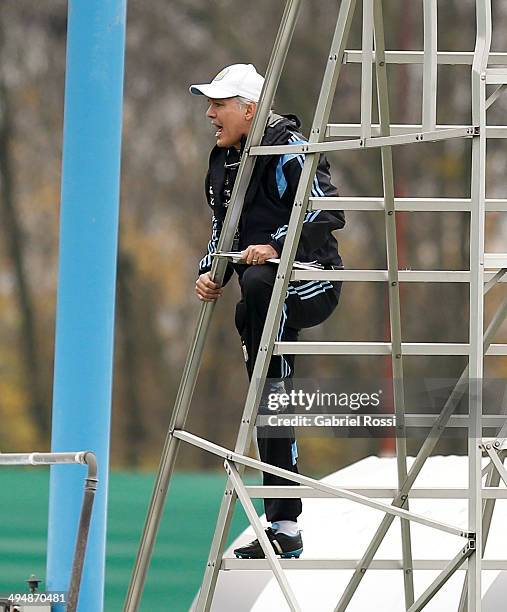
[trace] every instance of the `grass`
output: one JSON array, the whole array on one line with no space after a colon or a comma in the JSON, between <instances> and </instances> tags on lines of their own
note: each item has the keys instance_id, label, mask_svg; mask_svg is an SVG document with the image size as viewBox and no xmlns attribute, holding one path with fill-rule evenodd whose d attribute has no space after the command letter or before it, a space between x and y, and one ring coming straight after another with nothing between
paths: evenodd
<instances>
[{"instance_id":1,"label":"grass","mask_svg":"<svg viewBox=\"0 0 507 612\"><path fill-rule=\"evenodd\" d=\"M225 476L219 473L176 473L173 478L165 511L149 571L141 611L166 610L182 612L188 609L200 584L225 484ZM25 591L25 579L32 573L43 579L45 575L49 473L42 468L30 469L5 469L0 473L4 500L0 505L0 593ZM121 611L138 545L154 480L154 474L119 472L112 472L110 479L106 565L105 610L112 612ZM248 525L243 510L236 510L232 526L229 542ZM256 501L257 510L261 511L261 505Z\"/></svg>"}]
</instances>

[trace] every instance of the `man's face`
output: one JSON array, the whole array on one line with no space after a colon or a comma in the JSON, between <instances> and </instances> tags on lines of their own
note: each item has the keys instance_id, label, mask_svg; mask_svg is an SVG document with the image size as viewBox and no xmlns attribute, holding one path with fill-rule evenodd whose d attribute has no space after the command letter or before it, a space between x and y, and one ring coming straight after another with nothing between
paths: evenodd
<instances>
[{"instance_id":1,"label":"man's face","mask_svg":"<svg viewBox=\"0 0 507 612\"><path fill-rule=\"evenodd\" d=\"M249 133L253 117L255 113L256 104L252 102L244 105L239 103L237 98L213 99L208 98L209 106L206 115L217 129L215 134L217 146L226 148L229 147L235 147L239 149L241 138Z\"/></svg>"}]
</instances>

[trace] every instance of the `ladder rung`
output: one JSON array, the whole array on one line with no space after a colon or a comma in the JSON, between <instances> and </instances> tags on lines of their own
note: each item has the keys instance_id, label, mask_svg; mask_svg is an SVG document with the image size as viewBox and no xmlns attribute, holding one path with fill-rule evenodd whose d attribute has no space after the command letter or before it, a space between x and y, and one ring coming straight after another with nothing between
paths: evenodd
<instances>
[{"instance_id":1,"label":"ladder rung","mask_svg":"<svg viewBox=\"0 0 507 612\"><path fill-rule=\"evenodd\" d=\"M471 212L471 200L463 198L396 198L394 202L395 210L403 212ZM385 211L383 198L368 197L309 197L308 210L320 210ZM507 212L507 199L486 199L486 212Z\"/></svg>"},{"instance_id":2,"label":"ladder rung","mask_svg":"<svg viewBox=\"0 0 507 612\"><path fill-rule=\"evenodd\" d=\"M388 281L388 270L293 270L291 276L291 280L317 280L365 282L383 282ZM465 283L470 281L470 271L456 271L438 270L432 271L404 270L398 272L398 280L401 282L418 282L449 283L454 282Z\"/></svg>"},{"instance_id":3,"label":"ladder rung","mask_svg":"<svg viewBox=\"0 0 507 612\"><path fill-rule=\"evenodd\" d=\"M246 489L251 498L322 498L331 499L335 497L307 486L247 486ZM409 495L411 499L469 499L469 489L450 487L438 487L436 488L411 488ZM395 488L381 487L347 487L343 488L354 493L378 499L393 499L399 491ZM482 498L487 499L507 499L507 488L485 487L482 491Z\"/></svg>"},{"instance_id":4,"label":"ladder rung","mask_svg":"<svg viewBox=\"0 0 507 612\"><path fill-rule=\"evenodd\" d=\"M385 60L387 64L423 64L424 58L424 51L408 51L392 50L385 52ZM474 52L461 52L439 51L437 54L437 63L441 65L472 65L474 56ZM344 56L343 63L362 63L362 50L346 50ZM507 53L489 53L489 63L499 65L507 65Z\"/></svg>"},{"instance_id":5,"label":"ladder rung","mask_svg":"<svg viewBox=\"0 0 507 612\"><path fill-rule=\"evenodd\" d=\"M384 355L391 354L392 350L392 346L390 342L275 342L274 354L278 355L287 354L317 354L340 355ZM469 355L469 344L461 343L402 343L402 351L404 355Z\"/></svg>"},{"instance_id":6,"label":"ladder rung","mask_svg":"<svg viewBox=\"0 0 507 612\"><path fill-rule=\"evenodd\" d=\"M486 355L497 356L502 356L507 355L507 344L502 344L498 343L500 344L491 344L489 348L486 353Z\"/></svg>"},{"instance_id":7,"label":"ladder rung","mask_svg":"<svg viewBox=\"0 0 507 612\"><path fill-rule=\"evenodd\" d=\"M297 281L310 280L320 280L356 282L379 282L388 280L388 274L387 270L294 270L291 275L291 280ZM430 271L408 270L402 270L397 273L399 282L447 283L468 283L471 279L470 271L454 271L438 270ZM484 283L488 282L495 276L495 272L486 272L484 275ZM498 282L504 283L507 282L507 276L503 276Z\"/></svg>"},{"instance_id":8,"label":"ladder rung","mask_svg":"<svg viewBox=\"0 0 507 612\"><path fill-rule=\"evenodd\" d=\"M365 198L321 197L309 197L307 210L357 210L380 211L384 211L384 202L383 198Z\"/></svg>"},{"instance_id":9,"label":"ladder rung","mask_svg":"<svg viewBox=\"0 0 507 612\"><path fill-rule=\"evenodd\" d=\"M282 569L305 570L354 570L357 566L359 561L352 559L314 559L301 558L297 559L279 559ZM227 557L222 559L221 570L270 570L267 559L240 559ZM375 559L368 565L371 570L384 570L403 569L403 560L383 559ZM442 570L446 568L448 560L424 560L413 560L413 568L419 570ZM482 560L482 570L507 570L507 560L488 560ZM467 569L467 561L466 559L460 569Z\"/></svg>"},{"instance_id":10,"label":"ladder rung","mask_svg":"<svg viewBox=\"0 0 507 612\"><path fill-rule=\"evenodd\" d=\"M342 124L328 124L326 130L326 138L360 137L361 131L361 124L352 124L344 123ZM392 124L390 128L392 136L398 136L408 134L424 132L422 124ZM507 138L507 125L486 126L486 137L492 139L498 139ZM458 128L465 128L468 126L449 124L446 125L442 124L435 127L436 131L453 129ZM372 124L372 136L380 136L380 129L379 124Z\"/></svg>"},{"instance_id":11,"label":"ladder rung","mask_svg":"<svg viewBox=\"0 0 507 612\"><path fill-rule=\"evenodd\" d=\"M486 84L507 84L507 66L502 68L491 68L487 69L486 74Z\"/></svg>"},{"instance_id":12,"label":"ladder rung","mask_svg":"<svg viewBox=\"0 0 507 612\"><path fill-rule=\"evenodd\" d=\"M309 200L308 210L352 210L385 211L384 199L380 197L310 197ZM439 198L396 198L394 202L395 210L400 211L418 211L422 212L427 211L447 211L470 212L471 208L471 199ZM505 200L505 206L507 210L507 200Z\"/></svg>"},{"instance_id":13,"label":"ladder rung","mask_svg":"<svg viewBox=\"0 0 507 612\"><path fill-rule=\"evenodd\" d=\"M389 136L348 140L341 140L291 145L267 145L250 147L249 155L255 156L293 154L306 154L345 150L357 150L429 142L459 138L471 138L478 133L473 125L462 127L453 127L449 129L405 134L394 136Z\"/></svg>"},{"instance_id":14,"label":"ladder rung","mask_svg":"<svg viewBox=\"0 0 507 612\"><path fill-rule=\"evenodd\" d=\"M485 269L498 269L507 268L507 253L485 253L484 258L484 265Z\"/></svg>"},{"instance_id":15,"label":"ladder rung","mask_svg":"<svg viewBox=\"0 0 507 612\"><path fill-rule=\"evenodd\" d=\"M356 355L384 355L391 354L392 350L391 343L387 342L275 342L273 354L277 355L288 354L299 354ZM469 344L463 343L402 343L402 353L409 356L438 355L469 355ZM507 356L507 344L491 344L486 352L487 356Z\"/></svg>"},{"instance_id":16,"label":"ladder rung","mask_svg":"<svg viewBox=\"0 0 507 612\"><path fill-rule=\"evenodd\" d=\"M428 428L432 427L438 418L438 415L424 414L405 414L405 423L407 427L413 427ZM482 428L493 428L498 429L504 426L506 421L506 415L482 415ZM447 422L446 427L455 428L467 428L469 425L469 417L466 415L452 415ZM488 491L488 496L492 498L496 496Z\"/></svg>"}]
</instances>

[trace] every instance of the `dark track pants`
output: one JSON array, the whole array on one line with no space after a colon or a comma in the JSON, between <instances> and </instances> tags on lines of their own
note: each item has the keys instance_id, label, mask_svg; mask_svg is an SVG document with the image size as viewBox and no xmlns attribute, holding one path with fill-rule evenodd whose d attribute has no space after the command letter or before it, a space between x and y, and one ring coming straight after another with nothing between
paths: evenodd
<instances>
[{"instance_id":1,"label":"dark track pants","mask_svg":"<svg viewBox=\"0 0 507 612\"><path fill-rule=\"evenodd\" d=\"M242 296L236 307L235 323L243 344L248 375L251 378L273 288L277 266L270 264L242 267L239 278ZM327 281L300 281L294 283L290 283L284 304L277 339L283 341L297 341L300 329L317 325L326 320L338 304L341 283L331 283ZM292 426L285 432L280 432L278 427L277 437L267 437L264 428L259 427L257 433L260 457L263 462L297 473L297 446ZM272 522L280 520L296 520L302 510L301 499L286 498L288 499L265 499L264 504L267 521ZM271 358L267 378L279 380L291 378L294 373L294 355L273 356ZM263 484L280 486L297 485L297 483L263 472ZM262 403L258 414L262 413Z\"/></svg>"}]
</instances>

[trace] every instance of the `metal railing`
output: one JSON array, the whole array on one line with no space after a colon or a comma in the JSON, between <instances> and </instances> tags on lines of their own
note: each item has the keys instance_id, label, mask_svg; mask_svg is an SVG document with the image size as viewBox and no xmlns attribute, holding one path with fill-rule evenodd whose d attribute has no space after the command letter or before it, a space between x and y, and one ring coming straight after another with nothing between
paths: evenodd
<instances>
[{"instance_id":1,"label":"metal railing","mask_svg":"<svg viewBox=\"0 0 507 612\"><path fill-rule=\"evenodd\" d=\"M97 476L97 464L95 454L90 451L74 452L42 453L38 452L26 453L0 453L0 466L27 466L67 464L80 464L87 465L88 471L85 481L83 498L77 535L66 608L66 612L76 612L80 587L93 506L98 481Z\"/></svg>"}]
</instances>

